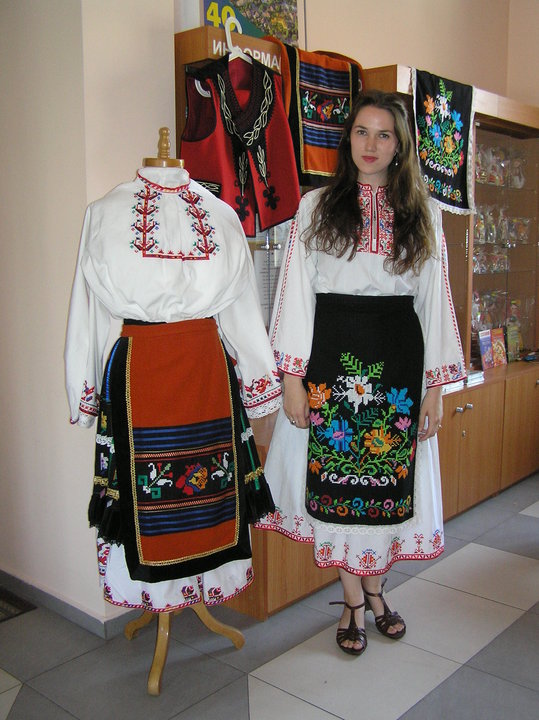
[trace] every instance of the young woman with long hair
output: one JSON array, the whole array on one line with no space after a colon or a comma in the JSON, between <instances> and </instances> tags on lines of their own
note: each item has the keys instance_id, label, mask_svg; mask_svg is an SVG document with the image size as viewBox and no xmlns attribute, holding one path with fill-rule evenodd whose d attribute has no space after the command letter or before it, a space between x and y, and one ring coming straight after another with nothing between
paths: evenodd
<instances>
[{"instance_id":1,"label":"young woman with long hair","mask_svg":"<svg viewBox=\"0 0 539 720\"><path fill-rule=\"evenodd\" d=\"M276 423L265 469L277 507L258 526L276 530L298 541L313 542L315 563L322 568L337 567L344 592L343 612L337 631L337 643L343 651L357 656L367 648L363 611L373 610L377 629L388 638L400 639L407 630L403 618L390 608L382 592L386 573L398 560L433 559L444 550L439 463L436 434L442 421L442 386L465 377L463 356L450 293L440 209L428 196L419 172L406 106L397 95L373 91L364 93L355 101L345 126L336 171L327 186L305 194L291 229L278 286L270 334L279 369L283 372L284 402Z\"/></svg>"}]
</instances>

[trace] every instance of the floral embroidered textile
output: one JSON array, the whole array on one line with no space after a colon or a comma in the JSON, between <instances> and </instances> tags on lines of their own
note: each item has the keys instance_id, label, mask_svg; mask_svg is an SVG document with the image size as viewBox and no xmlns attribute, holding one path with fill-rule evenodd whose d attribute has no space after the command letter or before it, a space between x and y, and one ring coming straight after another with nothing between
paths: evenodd
<instances>
[{"instance_id":1,"label":"floral embroidered textile","mask_svg":"<svg viewBox=\"0 0 539 720\"><path fill-rule=\"evenodd\" d=\"M414 99L414 107L417 136L417 149L421 173L432 197L440 203L444 209L460 214L470 214L473 210L472 154L473 98L473 87L442 78L421 70L414 70L413 75Z\"/></svg>"},{"instance_id":2,"label":"floral embroidered textile","mask_svg":"<svg viewBox=\"0 0 539 720\"><path fill-rule=\"evenodd\" d=\"M308 461L309 473L318 477L321 485L325 483L347 487L358 486L368 489L402 485L399 481L406 478L415 454L417 423L409 417L413 402L407 394L407 388L384 390L382 383L384 362L379 362L368 366L345 352L341 357L343 372L331 388L308 382L308 392L311 424ZM359 520L365 516L393 521L409 515L413 498L409 494L395 500L389 497L383 498L322 494L311 489L307 491L307 503L313 516L321 514L329 519L334 516Z\"/></svg>"},{"instance_id":3,"label":"floral embroidered textile","mask_svg":"<svg viewBox=\"0 0 539 720\"><path fill-rule=\"evenodd\" d=\"M337 160L337 149L342 135L343 125L349 113L353 101L363 86L363 68L357 61L337 53L322 51L306 51L281 42L276 37L270 37L281 47L281 73L283 81L283 94L292 136L300 186L318 185L322 177L330 177L334 172Z\"/></svg>"},{"instance_id":4,"label":"floral embroidered textile","mask_svg":"<svg viewBox=\"0 0 539 720\"><path fill-rule=\"evenodd\" d=\"M334 295L318 295L315 332L328 337L327 346L318 353L319 344L315 341L305 381L310 411L306 492L306 508L309 515L323 522L347 525L388 525L401 523L413 516L414 472L421 387L421 363L422 345L421 330L410 298L358 298ZM381 342L379 347L374 332L385 323L390 340ZM338 331L330 332L340 323L342 332L340 344Z\"/></svg>"}]
</instances>

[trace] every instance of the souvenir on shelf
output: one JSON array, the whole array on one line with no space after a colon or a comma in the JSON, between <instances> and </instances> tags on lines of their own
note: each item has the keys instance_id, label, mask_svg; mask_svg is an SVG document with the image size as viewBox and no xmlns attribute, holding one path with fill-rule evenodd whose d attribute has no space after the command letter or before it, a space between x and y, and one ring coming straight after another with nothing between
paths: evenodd
<instances>
[{"instance_id":1,"label":"souvenir on shelf","mask_svg":"<svg viewBox=\"0 0 539 720\"><path fill-rule=\"evenodd\" d=\"M507 207L501 206L498 213L497 230L497 240L498 244L505 246L509 245L509 219L507 215Z\"/></svg>"},{"instance_id":2,"label":"souvenir on shelf","mask_svg":"<svg viewBox=\"0 0 539 720\"><path fill-rule=\"evenodd\" d=\"M481 357L482 369L485 370L494 366L492 343L490 330L480 330L478 334L479 342L479 348Z\"/></svg>"},{"instance_id":3,"label":"souvenir on shelf","mask_svg":"<svg viewBox=\"0 0 539 720\"><path fill-rule=\"evenodd\" d=\"M508 183L511 188L522 189L525 185L526 180L524 173L524 166L526 162L524 156L517 154L513 154L510 160L509 169L509 179Z\"/></svg>"},{"instance_id":4,"label":"souvenir on shelf","mask_svg":"<svg viewBox=\"0 0 539 720\"><path fill-rule=\"evenodd\" d=\"M487 182L488 158L488 151L484 144L478 144L476 153L476 157L475 174L477 183L485 184Z\"/></svg>"},{"instance_id":5,"label":"souvenir on shelf","mask_svg":"<svg viewBox=\"0 0 539 720\"><path fill-rule=\"evenodd\" d=\"M507 364L507 358L505 345L504 332L502 327L496 327L491 330L492 350L494 366L497 366Z\"/></svg>"},{"instance_id":6,"label":"souvenir on shelf","mask_svg":"<svg viewBox=\"0 0 539 720\"><path fill-rule=\"evenodd\" d=\"M530 227L530 218L520 217L512 217L509 222L509 237L511 242L515 244L517 243L522 244L528 244Z\"/></svg>"},{"instance_id":7,"label":"souvenir on shelf","mask_svg":"<svg viewBox=\"0 0 539 720\"><path fill-rule=\"evenodd\" d=\"M487 183L498 186L504 186L506 182L506 176L508 161L506 150L501 147L494 147L489 149L489 156L487 178Z\"/></svg>"},{"instance_id":8,"label":"souvenir on shelf","mask_svg":"<svg viewBox=\"0 0 539 720\"><path fill-rule=\"evenodd\" d=\"M522 345L522 340L519 323L509 321L506 328L507 334L507 358L509 362L514 361L519 359Z\"/></svg>"},{"instance_id":9,"label":"souvenir on shelf","mask_svg":"<svg viewBox=\"0 0 539 720\"><path fill-rule=\"evenodd\" d=\"M494 218L494 206L489 205L484 208L485 237L486 243L495 243L497 234L496 229L496 224Z\"/></svg>"},{"instance_id":10,"label":"souvenir on shelf","mask_svg":"<svg viewBox=\"0 0 539 720\"><path fill-rule=\"evenodd\" d=\"M502 247L494 246L489 250L483 247L474 249L473 258L473 274L500 273L506 272L509 268L509 261L507 247Z\"/></svg>"},{"instance_id":11,"label":"souvenir on shelf","mask_svg":"<svg viewBox=\"0 0 539 720\"><path fill-rule=\"evenodd\" d=\"M474 242L476 243L485 244L485 224L484 211L482 206L478 205L476 208L476 212L474 226Z\"/></svg>"}]
</instances>

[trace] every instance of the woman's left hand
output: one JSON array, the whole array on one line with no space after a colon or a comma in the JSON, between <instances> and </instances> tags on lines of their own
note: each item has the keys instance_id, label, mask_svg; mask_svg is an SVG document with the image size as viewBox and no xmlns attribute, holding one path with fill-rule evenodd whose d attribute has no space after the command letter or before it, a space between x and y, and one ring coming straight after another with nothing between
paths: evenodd
<instances>
[{"instance_id":1,"label":"woman's left hand","mask_svg":"<svg viewBox=\"0 0 539 720\"><path fill-rule=\"evenodd\" d=\"M442 386L427 389L425 396L421 405L419 418L418 431L418 440L423 441L435 435L442 426L441 425L443 415L442 394Z\"/></svg>"}]
</instances>

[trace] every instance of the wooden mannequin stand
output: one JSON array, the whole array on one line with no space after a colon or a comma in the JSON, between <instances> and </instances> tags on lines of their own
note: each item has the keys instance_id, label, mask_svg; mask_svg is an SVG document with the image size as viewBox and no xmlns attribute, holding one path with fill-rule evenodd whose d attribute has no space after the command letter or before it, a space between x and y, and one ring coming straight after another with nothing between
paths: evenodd
<instances>
[{"instance_id":1,"label":"wooden mannequin stand","mask_svg":"<svg viewBox=\"0 0 539 720\"><path fill-rule=\"evenodd\" d=\"M158 157L146 158L143 159L143 167L160 167L164 168L169 167L184 167L184 161L180 159L170 157L170 131L168 127L163 127L159 129L158 153Z\"/></svg>"},{"instance_id":2,"label":"wooden mannequin stand","mask_svg":"<svg viewBox=\"0 0 539 720\"><path fill-rule=\"evenodd\" d=\"M146 610L136 619L127 623L124 629L124 635L129 640L135 638L140 629L151 623L158 616L157 634L154 654L147 685L148 693L155 696L159 695L161 690L161 679L168 652L170 629L172 616L180 613L186 608L173 611L154 612ZM211 631L229 638L237 649L241 648L245 641L243 634L237 629L222 623L213 618L204 603L200 602L189 606L207 628ZM184 161L170 157L170 132L168 127L162 127L159 131L158 154L157 158L143 158L143 167L184 167Z\"/></svg>"},{"instance_id":3,"label":"wooden mannequin stand","mask_svg":"<svg viewBox=\"0 0 539 720\"><path fill-rule=\"evenodd\" d=\"M146 610L136 619L126 624L124 631L125 638L131 640L137 636L139 630L150 623L158 616L157 634L154 654L147 685L148 693L155 696L159 695L161 690L161 679L167 656L171 623L171 616L181 613L185 607L175 611L165 612L153 612ZM229 638L237 649L241 648L245 641L243 634L235 628L220 622L213 618L205 605L200 602L189 606L209 630Z\"/></svg>"}]
</instances>

